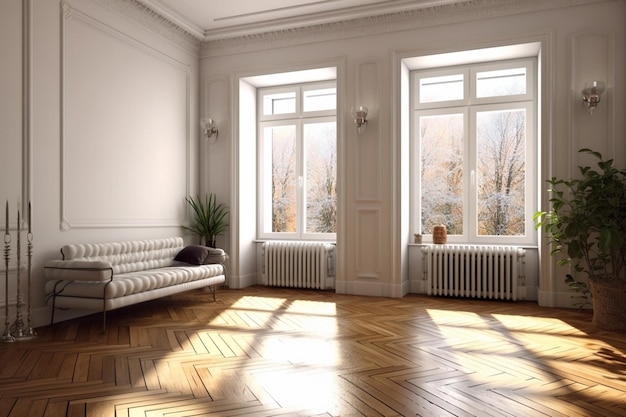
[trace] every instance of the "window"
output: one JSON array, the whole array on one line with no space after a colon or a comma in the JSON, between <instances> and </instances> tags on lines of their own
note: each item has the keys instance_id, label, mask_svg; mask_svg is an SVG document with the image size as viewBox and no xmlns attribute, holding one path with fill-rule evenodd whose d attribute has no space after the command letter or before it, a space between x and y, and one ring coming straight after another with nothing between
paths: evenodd
<instances>
[{"instance_id":1,"label":"window","mask_svg":"<svg viewBox=\"0 0 626 417\"><path fill-rule=\"evenodd\" d=\"M335 239L336 233L337 204L336 185L337 178L336 89L334 81L279 87L258 89L259 113L258 119L259 155L259 238L304 239Z\"/></svg>"},{"instance_id":2,"label":"window","mask_svg":"<svg viewBox=\"0 0 626 417\"><path fill-rule=\"evenodd\" d=\"M536 59L522 59L477 64L447 68L415 71L411 73L412 127L411 151L412 227L428 237L436 225L443 224L447 226L449 242L534 244L535 235L532 222L537 190L537 135L535 130L536 96L535 73Z\"/></svg>"}]
</instances>

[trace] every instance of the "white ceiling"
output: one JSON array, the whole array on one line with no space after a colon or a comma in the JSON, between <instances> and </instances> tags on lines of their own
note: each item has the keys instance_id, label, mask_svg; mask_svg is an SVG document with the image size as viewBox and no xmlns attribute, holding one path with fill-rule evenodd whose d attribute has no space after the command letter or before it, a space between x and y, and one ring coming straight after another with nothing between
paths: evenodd
<instances>
[{"instance_id":1,"label":"white ceiling","mask_svg":"<svg viewBox=\"0 0 626 417\"><path fill-rule=\"evenodd\" d=\"M310 25L326 23L430 7L462 2L465 0L138 0L148 7L202 40L211 40L293 28Z\"/></svg>"}]
</instances>

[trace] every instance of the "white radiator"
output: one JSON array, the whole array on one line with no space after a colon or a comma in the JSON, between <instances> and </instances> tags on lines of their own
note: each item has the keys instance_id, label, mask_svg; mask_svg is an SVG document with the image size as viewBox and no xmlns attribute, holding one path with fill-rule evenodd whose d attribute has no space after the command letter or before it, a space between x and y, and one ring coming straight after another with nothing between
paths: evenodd
<instances>
[{"instance_id":1,"label":"white radiator","mask_svg":"<svg viewBox=\"0 0 626 417\"><path fill-rule=\"evenodd\" d=\"M518 285L523 285L524 275L524 248L509 246L459 245L446 245L433 245L423 248L424 256L424 269L427 294L431 295L465 297L511 300L518 300Z\"/></svg>"},{"instance_id":2,"label":"white radiator","mask_svg":"<svg viewBox=\"0 0 626 417\"><path fill-rule=\"evenodd\" d=\"M274 286L298 288L326 289L334 286L334 255L335 245L327 242L281 241L268 241L263 244L263 283L269 286Z\"/></svg>"}]
</instances>

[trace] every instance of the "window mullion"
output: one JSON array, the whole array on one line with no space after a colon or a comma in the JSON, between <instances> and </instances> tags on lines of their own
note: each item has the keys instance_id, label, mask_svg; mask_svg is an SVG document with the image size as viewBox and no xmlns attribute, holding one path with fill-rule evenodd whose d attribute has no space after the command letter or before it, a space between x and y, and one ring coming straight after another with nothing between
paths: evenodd
<instances>
[{"instance_id":1,"label":"window mullion","mask_svg":"<svg viewBox=\"0 0 626 417\"><path fill-rule=\"evenodd\" d=\"M467 107L465 113L466 125L465 132L467 140L466 161L468 172L466 191L467 198L465 200L466 205L464 212L464 218L466 226L466 230L464 230L464 240L470 242L475 241L477 234L477 192L478 194L477 180L478 172L477 151L476 136L477 138L476 125L476 116L472 107Z\"/></svg>"},{"instance_id":2,"label":"window mullion","mask_svg":"<svg viewBox=\"0 0 626 417\"><path fill-rule=\"evenodd\" d=\"M305 187L304 180L304 169L305 161L303 137L303 125L302 118L296 122L296 143L297 157L296 162L297 184L297 204L296 217L297 223L296 232L299 238L301 238L305 230L305 224L306 214L304 204L305 206L305 200L304 191Z\"/></svg>"}]
</instances>

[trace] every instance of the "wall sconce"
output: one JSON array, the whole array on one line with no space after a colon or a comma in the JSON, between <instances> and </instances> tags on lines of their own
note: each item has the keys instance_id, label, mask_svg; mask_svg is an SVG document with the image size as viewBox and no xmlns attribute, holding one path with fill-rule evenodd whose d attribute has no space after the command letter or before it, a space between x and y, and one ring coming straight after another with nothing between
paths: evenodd
<instances>
[{"instance_id":1,"label":"wall sconce","mask_svg":"<svg viewBox=\"0 0 626 417\"><path fill-rule=\"evenodd\" d=\"M218 137L219 131L215 122L213 119L208 118L201 121L201 126L204 135L211 143L215 143ZM215 136L212 140L213 134Z\"/></svg>"},{"instance_id":2,"label":"wall sconce","mask_svg":"<svg viewBox=\"0 0 626 417\"><path fill-rule=\"evenodd\" d=\"M357 131L359 134L364 132L367 124L367 120L368 108L363 106L360 106L355 109L352 109L352 115L357 128Z\"/></svg>"},{"instance_id":3,"label":"wall sconce","mask_svg":"<svg viewBox=\"0 0 626 417\"><path fill-rule=\"evenodd\" d=\"M585 87L582 91L582 99L586 104L589 110L590 114L592 114L600 102L601 96L605 89L605 84L601 81L592 81L585 84Z\"/></svg>"}]
</instances>

